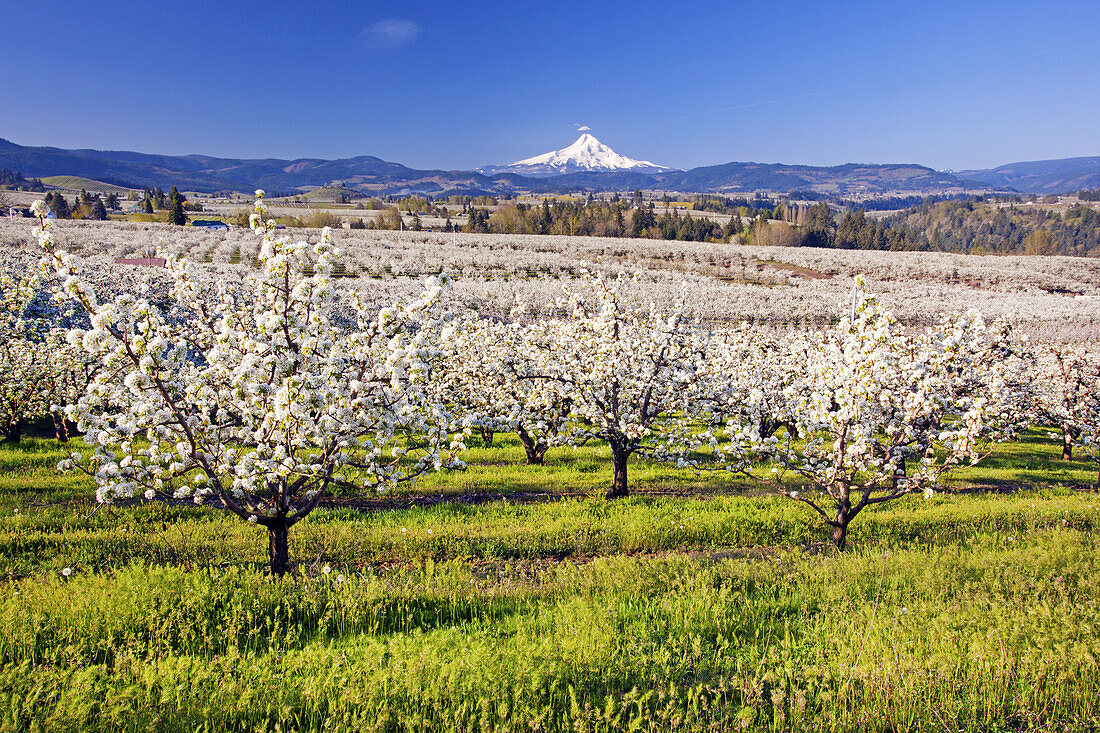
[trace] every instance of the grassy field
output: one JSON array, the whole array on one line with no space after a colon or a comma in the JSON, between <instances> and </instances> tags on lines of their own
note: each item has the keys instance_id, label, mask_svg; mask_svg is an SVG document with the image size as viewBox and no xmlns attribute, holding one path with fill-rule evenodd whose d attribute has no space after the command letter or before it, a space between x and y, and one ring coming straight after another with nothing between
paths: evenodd
<instances>
[{"instance_id":1,"label":"grassy field","mask_svg":"<svg viewBox=\"0 0 1100 733\"><path fill-rule=\"evenodd\" d=\"M605 447L551 450L543 467L521 466L522 450L510 435L467 452L468 471L431 477L411 491L383 499L341 496L293 529L291 554L302 563L295 575L276 581L263 574L266 546L263 531L210 508L142 504L95 509L87 480L55 473L62 451L53 441L33 440L0 450L0 570L6 578L0 609L0 728L7 730L462 730L475 731L748 730L791 731L1095 730L1100 724L1100 626L1099 495L1078 490L1095 479L1088 464L1059 461L1056 442L1035 431L954 479L949 489L928 500L915 497L867 510L853 523L850 551L835 558L821 552L825 529L809 511L724 474L702 475L639 462L630 467L636 496L612 503L597 498L611 477ZM413 493L440 501L412 504Z\"/></svg>"},{"instance_id":2,"label":"grassy field","mask_svg":"<svg viewBox=\"0 0 1100 733\"><path fill-rule=\"evenodd\" d=\"M83 177L66 175L58 175L41 179L44 184L75 192L86 190L93 193L97 193L127 195L132 189Z\"/></svg>"}]
</instances>

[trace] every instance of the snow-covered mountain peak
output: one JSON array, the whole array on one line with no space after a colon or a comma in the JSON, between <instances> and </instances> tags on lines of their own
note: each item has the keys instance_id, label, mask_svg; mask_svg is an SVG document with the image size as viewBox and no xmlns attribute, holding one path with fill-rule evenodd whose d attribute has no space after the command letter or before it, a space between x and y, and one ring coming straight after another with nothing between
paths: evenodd
<instances>
[{"instance_id":1,"label":"snow-covered mountain peak","mask_svg":"<svg viewBox=\"0 0 1100 733\"><path fill-rule=\"evenodd\" d=\"M565 148L518 161L507 166L491 169L495 172L507 171L536 176L545 176L579 172L619 172L626 171L642 173L654 173L672 169L647 161L633 159L619 154L592 135L586 132L579 136L573 144Z\"/></svg>"}]
</instances>

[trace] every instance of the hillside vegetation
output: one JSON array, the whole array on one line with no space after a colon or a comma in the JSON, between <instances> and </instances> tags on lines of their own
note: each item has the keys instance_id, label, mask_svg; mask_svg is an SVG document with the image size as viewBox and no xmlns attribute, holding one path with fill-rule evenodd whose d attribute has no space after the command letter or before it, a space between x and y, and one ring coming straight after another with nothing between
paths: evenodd
<instances>
[{"instance_id":1,"label":"hillside vegetation","mask_svg":"<svg viewBox=\"0 0 1100 733\"><path fill-rule=\"evenodd\" d=\"M1043 207L950 201L913 207L886 219L885 225L902 233L903 240L913 249L932 249L951 252L1088 256L1100 252L1100 213L1088 206L1076 205L1061 212Z\"/></svg>"},{"instance_id":2,"label":"hillside vegetation","mask_svg":"<svg viewBox=\"0 0 1100 733\"><path fill-rule=\"evenodd\" d=\"M52 176L41 179L44 184L70 191L80 191L84 190L99 193L113 193L121 195L127 194L134 189L79 176L60 175Z\"/></svg>"}]
</instances>

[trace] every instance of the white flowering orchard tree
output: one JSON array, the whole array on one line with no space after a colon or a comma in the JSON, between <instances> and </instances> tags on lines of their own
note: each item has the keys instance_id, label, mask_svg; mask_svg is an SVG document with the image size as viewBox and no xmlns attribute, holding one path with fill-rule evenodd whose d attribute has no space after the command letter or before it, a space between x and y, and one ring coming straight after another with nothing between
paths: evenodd
<instances>
[{"instance_id":1,"label":"white flowering orchard tree","mask_svg":"<svg viewBox=\"0 0 1100 733\"><path fill-rule=\"evenodd\" d=\"M335 297L330 274L338 253L326 228L315 246L277 236L258 192L252 227L262 238L257 269L242 288L220 285L215 293L198 286L191 264L171 259L174 307L167 313L129 292L102 303L80 274L74 257L56 248L48 221L42 216L35 232L61 282L58 296L74 300L88 312L92 326L79 339L99 367L81 400L65 409L94 450L86 461L76 452L62 466L94 475L102 503L133 496L191 498L198 504L208 500L268 530L271 571L278 575L289 569L288 533L334 485L383 488L452 462L449 417L424 388L434 355L428 347L441 323L438 306L442 284L434 280L419 301L382 309L375 317L361 306L358 329L344 331L329 320Z\"/></svg>"},{"instance_id":2,"label":"white flowering orchard tree","mask_svg":"<svg viewBox=\"0 0 1100 733\"><path fill-rule=\"evenodd\" d=\"M65 416L65 407L75 404L84 394L98 366L95 359L84 350L82 343L83 330L75 329L66 329L54 327L46 334L42 345L46 352L46 368L39 386L43 401L48 407L53 424L55 438L62 443L69 440L69 426Z\"/></svg>"},{"instance_id":3,"label":"white flowering orchard tree","mask_svg":"<svg viewBox=\"0 0 1100 733\"><path fill-rule=\"evenodd\" d=\"M1062 443L1062 460L1071 460L1074 445L1093 445L1100 434L1100 355L1083 346L1046 342L1037 349L1038 372L1035 382L1036 395L1035 406L1037 422L1055 427L1059 430Z\"/></svg>"},{"instance_id":4,"label":"white flowering orchard tree","mask_svg":"<svg viewBox=\"0 0 1100 733\"><path fill-rule=\"evenodd\" d=\"M48 350L42 347L42 324L36 319L27 317L26 312L35 292L37 284L34 278L20 278L2 273L0 277L0 429L6 442L17 442L21 439L23 422L46 414L48 407L41 390L42 381L46 376Z\"/></svg>"},{"instance_id":5,"label":"white flowering orchard tree","mask_svg":"<svg viewBox=\"0 0 1100 733\"><path fill-rule=\"evenodd\" d=\"M568 292L573 317L547 323L546 338L530 343L529 374L520 375L526 379L541 379L555 383L567 402L572 425L565 442L576 444L595 438L607 441L612 452L613 476L607 498L623 497L629 494L627 470L630 456L637 453L656 460L686 463L692 450L705 441L717 442L709 431L697 432L695 419L706 399L706 336L683 321L679 309L665 317L654 307L645 309L629 305L624 289L631 280L622 275L610 279L600 275L586 275L581 290Z\"/></svg>"},{"instance_id":6,"label":"white flowering orchard tree","mask_svg":"<svg viewBox=\"0 0 1100 733\"><path fill-rule=\"evenodd\" d=\"M797 395L805 389L804 373L809 359L812 342L807 333L793 330L761 329L742 324L718 331L712 335L709 351L710 367L715 402L711 410L715 421L754 422L754 433L766 439L782 430L798 438L796 417L793 413Z\"/></svg>"},{"instance_id":7,"label":"white flowering orchard tree","mask_svg":"<svg viewBox=\"0 0 1100 733\"><path fill-rule=\"evenodd\" d=\"M523 313L517 308L512 311L513 321L498 322L475 318L465 319L449 343L452 355L447 375L453 400L463 407L467 424L490 431L511 431L516 433L525 450L527 465L541 465L549 448L562 442L568 431L570 402L560 382L531 376L537 369L531 356L544 354L551 349L544 321L524 323L517 319Z\"/></svg>"},{"instance_id":8,"label":"white flowering orchard tree","mask_svg":"<svg viewBox=\"0 0 1100 733\"><path fill-rule=\"evenodd\" d=\"M448 366L438 383L442 398L452 405L455 412L460 418L464 431L477 435L484 446L492 445L494 433L510 430L503 408L500 404L500 391L504 377L499 364L500 352L496 339L500 337L498 324L471 316L459 320L444 340L442 347L448 354Z\"/></svg>"},{"instance_id":9,"label":"white flowering orchard tree","mask_svg":"<svg viewBox=\"0 0 1100 733\"><path fill-rule=\"evenodd\" d=\"M0 273L0 431L7 442L19 442L24 424L49 415L53 420L55 437L64 442L68 438L67 427L58 407L73 402L82 393L89 379L90 365L82 350L67 338L68 330L55 326L51 317L32 312L32 302L40 284L37 278L19 278Z\"/></svg>"},{"instance_id":10,"label":"white flowering orchard tree","mask_svg":"<svg viewBox=\"0 0 1100 733\"><path fill-rule=\"evenodd\" d=\"M993 442L1007 438L1025 421L1026 401L1016 388L1019 366L1012 354L1009 331L1000 328L988 330L976 314L946 319L923 336L906 333L859 280L850 316L820 334L810 349L801 381L785 387L786 411L802 440L789 433L766 435L759 430L759 418L729 422L729 464L783 494L811 506L833 529L832 542L836 550L844 550L850 522L866 507L920 491L930 496L942 473L962 463L975 463L987 454ZM792 487L791 474L811 488L799 490Z\"/></svg>"}]
</instances>

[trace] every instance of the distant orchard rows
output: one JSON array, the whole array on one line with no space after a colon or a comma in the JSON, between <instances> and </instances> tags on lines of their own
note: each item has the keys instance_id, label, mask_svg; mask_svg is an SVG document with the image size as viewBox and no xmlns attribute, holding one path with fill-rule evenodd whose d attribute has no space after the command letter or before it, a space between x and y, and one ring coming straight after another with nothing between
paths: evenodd
<instances>
[{"instance_id":1,"label":"distant orchard rows","mask_svg":"<svg viewBox=\"0 0 1100 733\"><path fill-rule=\"evenodd\" d=\"M521 235L447 234L419 232L341 231L339 238L344 252L338 274L356 275L336 282L339 291L366 277L379 304L416 294L422 274L445 272L455 279L447 307L502 316L516 296L523 298L532 314L550 315L562 282L587 271L643 273L631 293L640 301L671 306L676 283L689 282L684 308L691 317L712 322L740 320L769 324L819 324L832 319L852 288L852 278L859 273L903 323L929 325L940 312L978 309L988 317L1005 317L1035 336L1077 341L1100 340L1100 263L1078 257L972 256L941 253L849 251L642 240ZM66 222L57 226L56 235L66 249L89 260L89 276L104 290L127 289L135 278L167 283L165 274L114 264L115 258L143 256L156 250L210 265L204 272L217 279L240 278L255 267L259 244L249 231L236 228L225 233L153 224ZM0 259L4 271L17 272L33 268L39 257L24 220L0 220Z\"/></svg>"}]
</instances>

